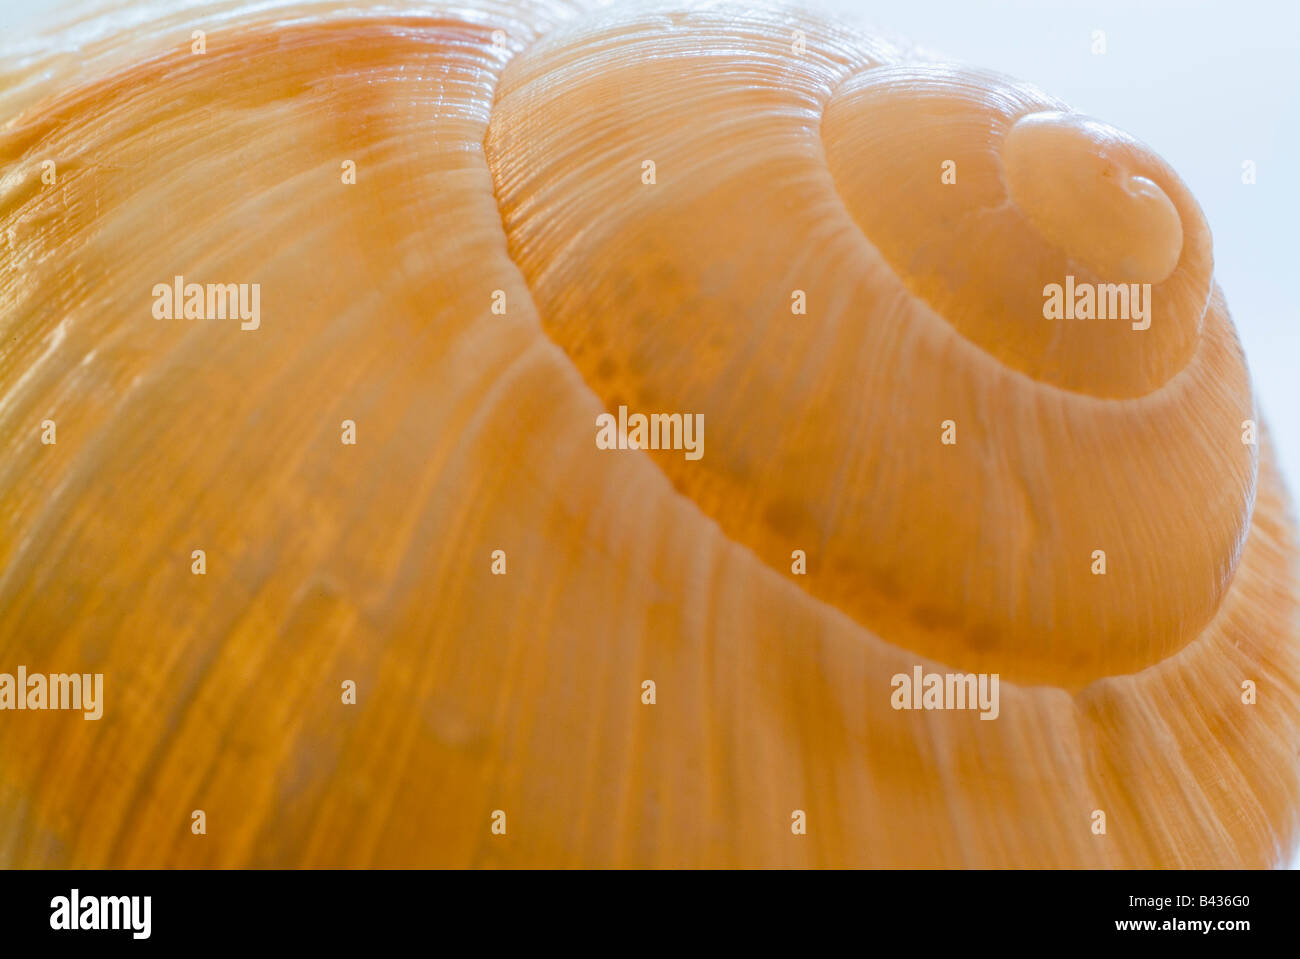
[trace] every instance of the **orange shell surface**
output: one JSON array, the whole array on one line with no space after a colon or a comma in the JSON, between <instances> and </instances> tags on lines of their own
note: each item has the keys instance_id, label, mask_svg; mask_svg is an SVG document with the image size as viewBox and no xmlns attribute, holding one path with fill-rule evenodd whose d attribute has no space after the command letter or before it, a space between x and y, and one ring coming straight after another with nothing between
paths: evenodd
<instances>
[{"instance_id":1,"label":"orange shell surface","mask_svg":"<svg viewBox=\"0 0 1300 959\"><path fill-rule=\"evenodd\" d=\"M900 44L796 8L684 3L628 10L546 1L379 6L279 0L268 5L161 4L132 19L115 6L6 61L0 106L0 673L103 673L103 713L0 711L0 865L494 865L1263 866L1284 864L1296 846L1300 801L1300 598L1288 501L1265 431L1243 443L1243 424L1260 420L1199 207L1172 169L1138 142L1008 77L918 57ZM1152 323L1044 319L1044 284L1148 282ZM998 713L894 708L894 678L915 672L998 674ZM620 410L703 416L702 451L600 449L597 417ZM156 318L156 290L177 278L261 288L257 328L233 318Z\"/></svg>"}]
</instances>

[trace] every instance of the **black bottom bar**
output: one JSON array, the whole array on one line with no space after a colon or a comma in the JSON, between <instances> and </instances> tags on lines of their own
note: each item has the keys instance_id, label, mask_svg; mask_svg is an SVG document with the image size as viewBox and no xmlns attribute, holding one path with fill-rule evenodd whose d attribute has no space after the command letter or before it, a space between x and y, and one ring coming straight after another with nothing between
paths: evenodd
<instances>
[{"instance_id":1,"label":"black bottom bar","mask_svg":"<svg viewBox=\"0 0 1300 959\"><path fill-rule=\"evenodd\" d=\"M1126 943L1179 949L1198 941L1229 949L1259 941L1294 941L1300 872L862 871L431 871L128 870L124 871L0 871L0 921L6 946L21 943L97 948L102 945L291 945L297 948L421 941L463 952L479 947L593 944L613 949L658 944L664 948L752 940L769 948L786 939L817 950L844 936L857 943L914 942L921 956L946 945L988 948L1000 944Z\"/></svg>"}]
</instances>

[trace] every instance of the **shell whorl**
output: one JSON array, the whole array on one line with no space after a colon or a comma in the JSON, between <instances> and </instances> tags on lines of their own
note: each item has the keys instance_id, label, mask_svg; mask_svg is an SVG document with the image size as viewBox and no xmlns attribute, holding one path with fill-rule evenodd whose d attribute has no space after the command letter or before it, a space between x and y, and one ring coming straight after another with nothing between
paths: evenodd
<instances>
[{"instance_id":1,"label":"shell whorl","mask_svg":"<svg viewBox=\"0 0 1300 959\"><path fill-rule=\"evenodd\" d=\"M954 665L1070 688L1157 662L1197 636L1215 611L1235 567L1255 494L1255 448L1240 443L1241 422L1254 416L1247 374L1221 299L1211 299L1209 234L1198 208L1174 173L1149 151L1094 122L1085 125L1031 88L986 73L905 61L886 45L793 58L785 31L741 32L722 14L673 29L654 19L556 34L520 56L504 73L486 143L508 237L549 334L562 345L607 406L701 410L713 428L710 456L701 464L655 456L677 486L775 569L786 569L792 545L814 544L819 568L806 587L889 641ZM1085 282L1150 282L1158 321L1140 332L1124 321L1043 320L1043 287L1069 274ZM1086 207L1102 201L1127 225L1145 213L1159 232L1154 272L1127 269L1105 245L1110 213ZM1080 204L1093 246L1082 260L1039 231L1059 228ZM654 155L666 188L630 197L620 172ZM1145 197L1106 187L1116 169L1153 185ZM1104 549L1117 574L1101 579L1090 568L1094 549ZM807 294L809 314L792 324L788 304L795 288ZM1057 213L1054 181L1041 168L1067 180L1071 208ZM955 447L939 444L940 424L951 419L962 433ZM1071 163L1097 175L1091 192L1070 180ZM951 158L960 174L956 187L940 182L941 163ZM1090 265L1111 262L1118 272L1096 275ZM1032 215L1010 198L1020 188Z\"/></svg>"},{"instance_id":2,"label":"shell whorl","mask_svg":"<svg viewBox=\"0 0 1300 959\"><path fill-rule=\"evenodd\" d=\"M1300 804L1300 619L1288 503L1268 446L1241 443L1242 421L1257 419L1245 365L1213 269L1206 221L1177 174L1137 142L1007 77L917 58L892 41L797 10L707 4L610 11L579 3L489 2L406 11L281 2L240 11L160 12L126 44L111 30L78 62L34 59L0 97L0 436L0 665L105 668L119 701L103 723L0 722L0 864L854 864L1207 865L1279 863L1295 844ZM148 289L175 274L263 283L261 329L150 320ZM919 665L1002 675L1001 717L892 710L889 678ZM594 417L621 406L704 414L707 453L600 451L592 443ZM1091 283L1151 283L1152 324L1044 319L1043 286L1069 275ZM156 827L201 806L226 827L203 844ZM494 807L513 815L508 845L481 828ZM363 438L341 456L336 426L355 417ZM59 444L42 449L31 426L57 418ZM59 159L58 189L40 187L42 158ZM191 25L209 29L204 57L186 51ZM1243 678L1268 691L1255 708L1240 705ZM807 837L790 836L793 807L817 824ZM340 678L366 691L340 715ZM653 710L634 695L647 676L661 689ZM211 559L201 579L187 565L199 544ZM1094 808L1108 811L1109 836L1089 832ZM488 555L508 553L509 575L491 576ZM357 162L356 185L338 184L342 158ZM807 576L789 574L794 549L807 552Z\"/></svg>"}]
</instances>

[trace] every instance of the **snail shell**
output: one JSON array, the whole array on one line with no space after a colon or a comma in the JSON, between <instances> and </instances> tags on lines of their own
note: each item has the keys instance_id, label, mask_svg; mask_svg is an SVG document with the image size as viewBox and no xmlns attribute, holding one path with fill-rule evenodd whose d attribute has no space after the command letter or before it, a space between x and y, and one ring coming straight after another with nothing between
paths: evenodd
<instances>
[{"instance_id":1,"label":"snail shell","mask_svg":"<svg viewBox=\"0 0 1300 959\"><path fill-rule=\"evenodd\" d=\"M0 716L0 862L6 865L477 864L1269 865L1294 849L1300 805L1300 674L1294 530L1266 432L1244 444L1241 424L1259 419L1199 208L1173 170L1135 140L1007 77L918 57L897 43L795 8L681 4L619 11L580 4L475 2L474 9L304 4L149 12L126 33L116 8L88 21L76 60L33 47L0 86L0 437L0 668L105 673L102 720L35 711ZM151 317L150 291L175 277L261 285L260 324ZM618 408L703 414L705 452L598 449L593 423ZM1149 283L1150 324L1043 319L1045 283ZM893 708L892 680L915 671L998 674L998 715Z\"/></svg>"}]
</instances>

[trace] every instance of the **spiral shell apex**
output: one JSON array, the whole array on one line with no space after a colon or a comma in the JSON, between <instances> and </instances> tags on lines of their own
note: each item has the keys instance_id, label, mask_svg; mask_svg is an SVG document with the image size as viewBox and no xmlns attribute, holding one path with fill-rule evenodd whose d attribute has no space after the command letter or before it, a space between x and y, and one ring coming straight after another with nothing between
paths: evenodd
<instances>
[{"instance_id":1,"label":"spiral shell apex","mask_svg":"<svg viewBox=\"0 0 1300 959\"><path fill-rule=\"evenodd\" d=\"M898 42L794 7L677 3L614 9L586 3L339 4L282 1L158 8L126 30L116 5L80 25L84 56L69 62L58 30L0 83L0 647L0 669L104 674L104 714L97 722L41 710L0 714L0 865L1280 865L1295 849L1300 801L1300 610L1290 509L1214 267L1206 218L1176 172L1139 141L1012 78L917 56ZM174 280L259 287L258 316L159 316L150 293ZM597 425L632 410L701 423L697 448L602 448ZM898 708L897 678L995 675L993 709ZM1096 290L1090 315L1076 316L1072 290ZM1048 315L1054 284L1070 316Z\"/></svg>"}]
</instances>

